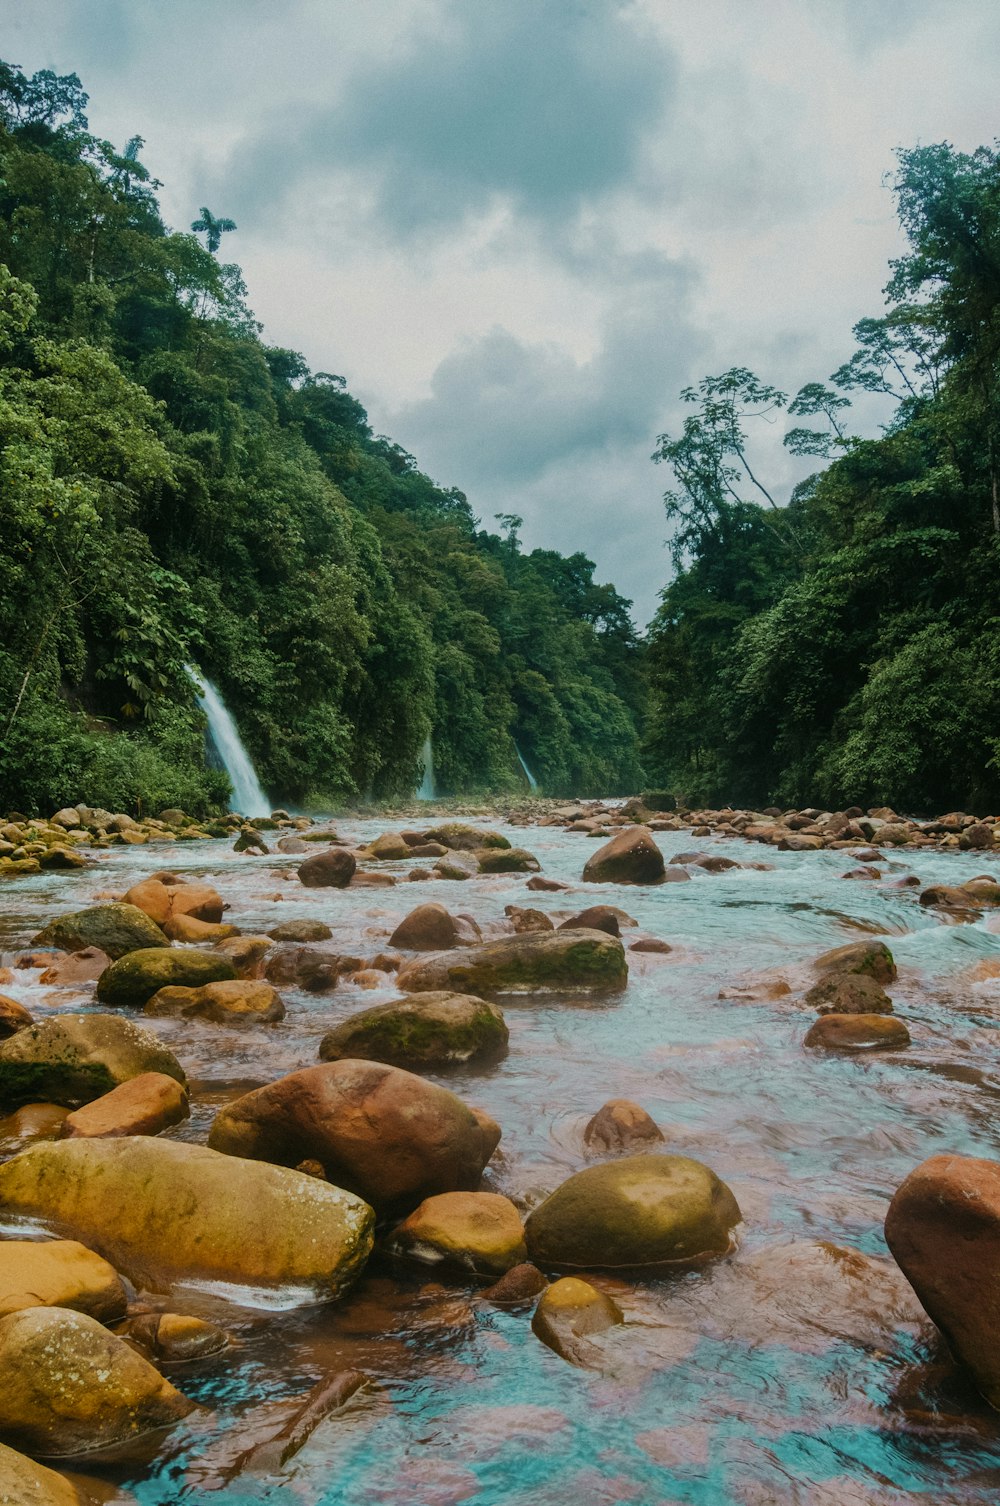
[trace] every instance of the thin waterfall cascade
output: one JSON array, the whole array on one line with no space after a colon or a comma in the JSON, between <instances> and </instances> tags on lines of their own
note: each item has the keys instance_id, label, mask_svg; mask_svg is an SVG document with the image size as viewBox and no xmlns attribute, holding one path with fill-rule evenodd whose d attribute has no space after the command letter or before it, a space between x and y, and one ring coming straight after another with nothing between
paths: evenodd
<instances>
[{"instance_id":1,"label":"thin waterfall cascade","mask_svg":"<svg viewBox=\"0 0 1000 1506\"><path fill-rule=\"evenodd\" d=\"M422 745L421 755L423 770L422 778L415 795L418 800L432 801L436 798L434 780L433 752L431 740L429 734Z\"/></svg>"},{"instance_id":2,"label":"thin waterfall cascade","mask_svg":"<svg viewBox=\"0 0 1000 1506\"><path fill-rule=\"evenodd\" d=\"M532 793L536 793L539 787L538 782L533 775L522 754L518 746L515 741L514 746L518 760L528 782L529 788Z\"/></svg>"},{"instance_id":3,"label":"thin waterfall cascade","mask_svg":"<svg viewBox=\"0 0 1000 1506\"><path fill-rule=\"evenodd\" d=\"M260 783L252 762L242 742L236 725L217 688L200 671L190 671L199 689L198 700L208 720L208 735L231 782L233 808L240 814L247 817L265 816L270 813L271 805Z\"/></svg>"}]
</instances>

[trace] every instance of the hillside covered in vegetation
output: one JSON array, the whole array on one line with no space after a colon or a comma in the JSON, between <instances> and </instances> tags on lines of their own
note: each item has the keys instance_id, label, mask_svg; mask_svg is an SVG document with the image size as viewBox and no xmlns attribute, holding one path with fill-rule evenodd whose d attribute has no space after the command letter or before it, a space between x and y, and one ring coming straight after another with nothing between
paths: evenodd
<instances>
[{"instance_id":1,"label":"hillside covered in vegetation","mask_svg":"<svg viewBox=\"0 0 1000 1506\"><path fill-rule=\"evenodd\" d=\"M942 144L900 151L894 186L908 251L891 266L884 315L857 324L857 353L825 383L810 383L793 398L738 367L683 394L692 408L680 434L662 435L655 458L671 468L673 482L666 499L678 569L654 622L649 642L650 710L646 747L648 773L693 801L841 806L892 803L901 810L1000 809L1000 154L986 147L968 155ZM828 462L781 507L751 459L754 425L784 411L791 423L784 441L792 452ZM894 415L881 438L864 441L851 436L852 393L879 393Z\"/></svg>"},{"instance_id":2,"label":"hillside covered in vegetation","mask_svg":"<svg viewBox=\"0 0 1000 1506\"><path fill-rule=\"evenodd\" d=\"M521 550L513 507L499 534L483 530L464 494L435 486L405 451L374 431L340 377L309 370L299 354L264 343L238 268L219 257L232 223L203 208L187 233L163 223L138 136L118 150L90 133L80 80L0 66L0 805L35 812L79 800L123 810L177 803L195 812L227 798L226 781L205 766L204 725L188 665L195 665L221 687L273 800L300 803L409 794L418 783L421 746L432 736L436 779L443 792L524 788L515 742L549 794L608 794L637 788L642 681L628 602L595 579L585 556Z\"/></svg>"}]
</instances>

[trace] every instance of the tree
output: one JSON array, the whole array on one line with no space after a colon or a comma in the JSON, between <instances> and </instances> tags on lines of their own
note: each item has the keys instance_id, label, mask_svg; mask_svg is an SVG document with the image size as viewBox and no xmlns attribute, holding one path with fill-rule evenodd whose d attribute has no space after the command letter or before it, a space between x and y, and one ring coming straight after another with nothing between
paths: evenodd
<instances>
[{"instance_id":1,"label":"tree","mask_svg":"<svg viewBox=\"0 0 1000 1506\"><path fill-rule=\"evenodd\" d=\"M214 256L219 250L223 233L234 231L238 228L235 222L229 218L216 218L208 208L203 206L200 211L200 218L191 224L192 232L205 234L207 250Z\"/></svg>"}]
</instances>

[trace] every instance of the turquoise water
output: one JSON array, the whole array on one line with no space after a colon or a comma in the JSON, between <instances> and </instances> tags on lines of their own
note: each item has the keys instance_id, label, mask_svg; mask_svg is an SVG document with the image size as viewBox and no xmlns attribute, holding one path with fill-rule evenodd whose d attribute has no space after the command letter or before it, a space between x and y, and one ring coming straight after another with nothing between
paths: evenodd
<instances>
[{"instance_id":1,"label":"turquoise water","mask_svg":"<svg viewBox=\"0 0 1000 1506\"><path fill-rule=\"evenodd\" d=\"M500 828L539 857L545 874L573 882L571 893L529 894L523 876L403 885L387 890L307 891L286 879L298 859L235 856L224 842L116 850L86 873L8 881L0 892L0 950L24 945L46 917L120 889L157 866L205 876L218 887L245 933L297 916L323 917L336 931L332 949L373 957L411 906L432 898L475 916L489 935L510 902L566 915L588 903L616 903L674 948L668 956L631 954L628 990L611 998L536 996L502 1000L511 1033L510 1055L496 1067L437 1079L496 1116L505 1133L486 1182L527 1209L586 1161L581 1129L608 1097L635 1098L656 1118L671 1150L705 1160L732 1188L746 1216L737 1253L700 1273L641 1283L605 1280L628 1320L606 1343L599 1371L574 1369L535 1339L526 1313L496 1310L471 1286L375 1262L353 1295L335 1307L269 1312L187 1292L171 1305L220 1320L240 1342L218 1358L169 1373L204 1408L162 1442L152 1463L101 1467L147 1506L183 1501L361 1503L582 1506L586 1503L848 1506L995 1502L1000 1488L1000 1420L977 1400L939 1346L886 1255L881 1230L888 1199L911 1167L938 1150L1000 1156L1000 979L983 976L1000 957L993 921L948 925L891 883L904 874L956 883L990 867L980 854L927 853L887 860L883 884L842 879L851 859L840 853L780 854L755 844L662 834L665 855L698 848L774 869L741 869L648 890L578 884L592 840L554 828ZM233 1032L194 1022L153 1021L190 1072L196 1113L181 1134L202 1140L219 1101L315 1060L320 1036L346 1014L397 995L341 984L320 997L284 990L289 1016L280 1025ZM805 1052L800 1043L813 1016L797 1002L819 951L870 934L885 934L901 970L890 992L914 1039L908 1051L853 1059ZM365 1371L376 1386L322 1426L281 1475L246 1474L226 1484L227 1463L259 1435L285 1399L299 1396L324 1375L349 1366ZM37 1013L68 1004L21 971L8 991ZM852 1275L826 1244L862 1251L873 1262ZM367 840L387 824L343 822L343 831Z\"/></svg>"}]
</instances>

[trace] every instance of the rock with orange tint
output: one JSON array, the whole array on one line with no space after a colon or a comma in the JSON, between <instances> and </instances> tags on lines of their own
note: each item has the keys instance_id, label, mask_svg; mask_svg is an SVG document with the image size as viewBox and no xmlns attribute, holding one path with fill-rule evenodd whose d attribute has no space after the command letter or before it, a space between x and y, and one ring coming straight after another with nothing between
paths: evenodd
<instances>
[{"instance_id":1,"label":"rock with orange tint","mask_svg":"<svg viewBox=\"0 0 1000 1506\"><path fill-rule=\"evenodd\" d=\"M67 1477L38 1463L19 1452L0 1444L0 1501L11 1506L96 1506L97 1500L108 1501L106 1495L94 1496L80 1481L80 1489ZM124 1501L125 1497L115 1495L116 1500Z\"/></svg>"},{"instance_id":2,"label":"rock with orange tint","mask_svg":"<svg viewBox=\"0 0 1000 1506\"><path fill-rule=\"evenodd\" d=\"M827 951L815 960L813 967L821 976L834 975L860 975L868 977L883 985L893 982L897 977L897 968L891 951L884 942L872 939L852 943Z\"/></svg>"},{"instance_id":3,"label":"rock with orange tint","mask_svg":"<svg viewBox=\"0 0 1000 1506\"><path fill-rule=\"evenodd\" d=\"M184 1086L175 1079L162 1073L150 1072L140 1074L67 1116L61 1127L60 1138L98 1138L127 1135L153 1135L187 1118L190 1112L187 1092Z\"/></svg>"},{"instance_id":4,"label":"rock with orange tint","mask_svg":"<svg viewBox=\"0 0 1000 1506\"><path fill-rule=\"evenodd\" d=\"M34 1023L32 1015L21 1003L5 995L0 994L0 1039L5 1039L13 1035L18 1031Z\"/></svg>"},{"instance_id":5,"label":"rock with orange tint","mask_svg":"<svg viewBox=\"0 0 1000 1506\"><path fill-rule=\"evenodd\" d=\"M630 943L628 950L635 953L640 953L665 955L670 953L673 949L671 945L663 939L654 937L640 937Z\"/></svg>"},{"instance_id":6,"label":"rock with orange tint","mask_svg":"<svg viewBox=\"0 0 1000 1506\"><path fill-rule=\"evenodd\" d=\"M624 828L590 856L583 870L583 879L588 882L607 882L633 884L657 884L663 881L665 866L663 856L648 828L641 826Z\"/></svg>"},{"instance_id":7,"label":"rock with orange tint","mask_svg":"<svg viewBox=\"0 0 1000 1506\"><path fill-rule=\"evenodd\" d=\"M584 1131L584 1142L592 1150L604 1153L643 1150L664 1142L664 1136L649 1114L637 1103L624 1099L616 1099L606 1102L589 1121Z\"/></svg>"},{"instance_id":8,"label":"rock with orange tint","mask_svg":"<svg viewBox=\"0 0 1000 1506\"><path fill-rule=\"evenodd\" d=\"M891 1252L929 1316L945 1336L955 1357L969 1369L979 1391L992 1406L1000 1411L1000 1161L944 1154L931 1157L911 1172L894 1195L885 1222L885 1237Z\"/></svg>"},{"instance_id":9,"label":"rock with orange tint","mask_svg":"<svg viewBox=\"0 0 1000 1506\"><path fill-rule=\"evenodd\" d=\"M180 1363L202 1358L223 1351L230 1342L229 1335L216 1325L199 1318L182 1314L153 1312L133 1317L117 1331L145 1350L153 1361L160 1363Z\"/></svg>"},{"instance_id":10,"label":"rock with orange tint","mask_svg":"<svg viewBox=\"0 0 1000 1506\"><path fill-rule=\"evenodd\" d=\"M905 1024L894 1016L879 1014L840 1014L832 1013L823 1015L812 1025L802 1042L806 1047L853 1052L883 1049L899 1049L910 1044L910 1034Z\"/></svg>"},{"instance_id":11,"label":"rock with orange tint","mask_svg":"<svg viewBox=\"0 0 1000 1506\"><path fill-rule=\"evenodd\" d=\"M162 928L168 939L176 942L201 944L207 942L221 941L238 935L238 928L230 924L212 923L187 914L170 915L163 923Z\"/></svg>"},{"instance_id":12,"label":"rock with orange tint","mask_svg":"<svg viewBox=\"0 0 1000 1506\"><path fill-rule=\"evenodd\" d=\"M124 902L140 909L162 928L169 918L186 915L211 924L221 923L224 908L222 898L211 886L198 882L178 881L178 875L152 876L132 886L126 893Z\"/></svg>"},{"instance_id":13,"label":"rock with orange tint","mask_svg":"<svg viewBox=\"0 0 1000 1506\"><path fill-rule=\"evenodd\" d=\"M825 976L804 995L804 1002L822 1015L833 1014L892 1014L892 1002L879 983L872 977L862 973L844 973Z\"/></svg>"},{"instance_id":14,"label":"rock with orange tint","mask_svg":"<svg viewBox=\"0 0 1000 1506\"><path fill-rule=\"evenodd\" d=\"M298 987L313 993L325 992L336 987L340 973L340 959L335 953L323 951L316 947L289 943L280 945L272 951L265 964L264 975L271 984Z\"/></svg>"},{"instance_id":15,"label":"rock with orange tint","mask_svg":"<svg viewBox=\"0 0 1000 1506\"><path fill-rule=\"evenodd\" d=\"M263 935L240 935L219 942L214 949L219 955L226 957L230 961L237 977L243 979L264 977L266 959L269 953L274 950L270 937Z\"/></svg>"},{"instance_id":16,"label":"rock with orange tint","mask_svg":"<svg viewBox=\"0 0 1000 1506\"><path fill-rule=\"evenodd\" d=\"M443 1192L475 1190L502 1133L494 1121L447 1090L399 1068L380 1063L345 1060L300 1070L222 1106L208 1136L210 1147L228 1154L295 1167L308 1158L320 1162L331 1182L363 1197L379 1211L409 1211L425 1198Z\"/></svg>"},{"instance_id":17,"label":"rock with orange tint","mask_svg":"<svg viewBox=\"0 0 1000 1506\"><path fill-rule=\"evenodd\" d=\"M533 932L547 932L555 929L552 919L541 910L509 904L505 906L505 914L509 918L515 934L525 934Z\"/></svg>"},{"instance_id":18,"label":"rock with orange tint","mask_svg":"<svg viewBox=\"0 0 1000 1506\"><path fill-rule=\"evenodd\" d=\"M389 1250L424 1264L451 1266L485 1276L497 1276L526 1261L526 1249L522 1221L513 1203L502 1195L480 1192L452 1192L426 1198L393 1232L388 1241Z\"/></svg>"},{"instance_id":19,"label":"rock with orange tint","mask_svg":"<svg viewBox=\"0 0 1000 1506\"><path fill-rule=\"evenodd\" d=\"M285 1007L277 992L269 983L258 980L237 979L211 982L199 987L169 986L161 989L149 999L144 1008L144 1014L152 1016L174 1015L187 1019L202 1019L221 1024L269 1024L285 1018Z\"/></svg>"},{"instance_id":20,"label":"rock with orange tint","mask_svg":"<svg viewBox=\"0 0 1000 1506\"><path fill-rule=\"evenodd\" d=\"M59 1138L62 1124L68 1112L66 1108L55 1104L41 1102L26 1104L0 1120L0 1158L10 1157L34 1141Z\"/></svg>"},{"instance_id":21,"label":"rock with orange tint","mask_svg":"<svg viewBox=\"0 0 1000 1506\"><path fill-rule=\"evenodd\" d=\"M432 902L417 906L398 925L388 941L390 946L413 951L443 951L459 946L472 946L483 940L478 924L470 918L453 916L441 903Z\"/></svg>"},{"instance_id":22,"label":"rock with orange tint","mask_svg":"<svg viewBox=\"0 0 1000 1506\"><path fill-rule=\"evenodd\" d=\"M44 971L39 980L43 985L58 986L75 985L96 980L109 965L112 960L108 954L96 947L88 947L81 950L61 956Z\"/></svg>"},{"instance_id":23,"label":"rock with orange tint","mask_svg":"<svg viewBox=\"0 0 1000 1506\"><path fill-rule=\"evenodd\" d=\"M546 1278L538 1268L526 1260L509 1269L497 1282L482 1292L483 1297L499 1306L517 1306L528 1302L545 1290L548 1283Z\"/></svg>"},{"instance_id":24,"label":"rock with orange tint","mask_svg":"<svg viewBox=\"0 0 1000 1506\"><path fill-rule=\"evenodd\" d=\"M569 889L570 885L564 882L546 877L542 875L535 875L527 881L526 887L529 891L540 892L556 892Z\"/></svg>"},{"instance_id":25,"label":"rock with orange tint","mask_svg":"<svg viewBox=\"0 0 1000 1506\"><path fill-rule=\"evenodd\" d=\"M589 1368L600 1365L602 1349L593 1340L625 1321L622 1311L611 1298L585 1281L575 1277L567 1277L554 1282L542 1294L532 1320L532 1330L544 1344L569 1363Z\"/></svg>"},{"instance_id":26,"label":"rock with orange tint","mask_svg":"<svg viewBox=\"0 0 1000 1506\"><path fill-rule=\"evenodd\" d=\"M125 1289L116 1271L107 1261L75 1240L44 1240L0 1239L0 1316L31 1307L50 1306L70 1308L107 1324L124 1316L127 1304Z\"/></svg>"}]
</instances>

